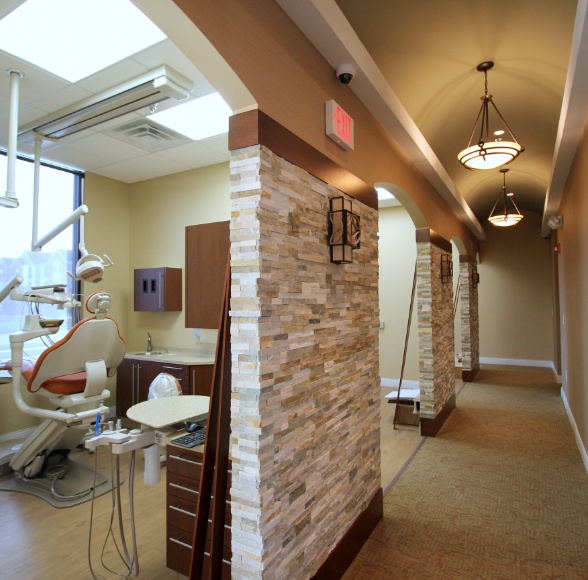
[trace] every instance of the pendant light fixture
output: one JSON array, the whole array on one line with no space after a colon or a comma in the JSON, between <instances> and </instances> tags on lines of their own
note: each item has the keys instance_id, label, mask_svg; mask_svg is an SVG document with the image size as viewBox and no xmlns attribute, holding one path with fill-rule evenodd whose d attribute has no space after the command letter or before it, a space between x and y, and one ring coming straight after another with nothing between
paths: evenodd
<instances>
[{"instance_id":1,"label":"pendant light fixture","mask_svg":"<svg viewBox=\"0 0 588 580\"><path fill-rule=\"evenodd\" d=\"M525 149L517 141L508 125L498 110L492 99L492 95L488 94L487 71L494 67L494 61L484 61L477 66L477 70L484 73L485 83L485 92L482 101L482 105L475 122L473 130L466 148L458 154L459 161L467 168L471 170L482 169L493 169L509 163L515 159ZM502 123L494 127L495 140L489 141L489 105L491 105ZM479 123L480 130L477 144L471 145ZM511 140L503 140L506 130L510 135Z\"/></svg>"},{"instance_id":2,"label":"pendant light fixture","mask_svg":"<svg viewBox=\"0 0 588 580\"><path fill-rule=\"evenodd\" d=\"M505 176L509 169L501 169L500 171L503 175L503 186L500 194L492 210L488 219L494 226L501 227L509 227L517 224L523 217L515 203L513 197L513 193L507 193L506 180Z\"/></svg>"}]
</instances>

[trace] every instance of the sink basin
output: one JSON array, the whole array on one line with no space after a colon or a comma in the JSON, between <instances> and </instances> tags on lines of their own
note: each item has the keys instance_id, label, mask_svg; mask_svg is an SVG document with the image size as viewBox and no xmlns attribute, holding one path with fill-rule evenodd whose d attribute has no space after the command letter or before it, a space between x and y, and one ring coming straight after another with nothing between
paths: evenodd
<instances>
[{"instance_id":1,"label":"sink basin","mask_svg":"<svg viewBox=\"0 0 588 580\"><path fill-rule=\"evenodd\" d=\"M154 351L148 352L144 351L146 352L139 352L133 353L133 354L141 356L146 356L161 355L164 353L160 351Z\"/></svg>"}]
</instances>

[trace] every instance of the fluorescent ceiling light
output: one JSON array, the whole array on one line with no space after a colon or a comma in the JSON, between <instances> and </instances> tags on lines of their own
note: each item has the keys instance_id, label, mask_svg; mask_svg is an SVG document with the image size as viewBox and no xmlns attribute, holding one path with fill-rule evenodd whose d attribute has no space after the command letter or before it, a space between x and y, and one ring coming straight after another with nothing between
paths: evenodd
<instances>
[{"instance_id":1,"label":"fluorescent ceiling light","mask_svg":"<svg viewBox=\"0 0 588 580\"><path fill-rule=\"evenodd\" d=\"M36 136L54 141L146 107L151 107L167 99L182 100L188 98L192 89L192 82L169 67L164 65L121 84L56 111L21 128L18 134L18 139L27 143L34 143Z\"/></svg>"},{"instance_id":2,"label":"fluorescent ceiling light","mask_svg":"<svg viewBox=\"0 0 588 580\"><path fill-rule=\"evenodd\" d=\"M0 49L71 82L76 82L129 56L165 39L165 35L128 0L28 0L0 21Z\"/></svg>"},{"instance_id":3,"label":"fluorescent ceiling light","mask_svg":"<svg viewBox=\"0 0 588 580\"><path fill-rule=\"evenodd\" d=\"M152 120L194 140L200 140L217 135L228 133L228 120L232 113L231 110L218 93L213 93L148 116Z\"/></svg>"}]
</instances>

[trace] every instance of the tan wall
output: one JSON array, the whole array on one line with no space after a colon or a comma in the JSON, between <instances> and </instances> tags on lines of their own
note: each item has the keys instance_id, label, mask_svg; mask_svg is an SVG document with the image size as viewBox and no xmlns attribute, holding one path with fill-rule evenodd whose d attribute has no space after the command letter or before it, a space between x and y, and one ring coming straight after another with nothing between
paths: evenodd
<instances>
[{"instance_id":1,"label":"tan wall","mask_svg":"<svg viewBox=\"0 0 588 580\"><path fill-rule=\"evenodd\" d=\"M136 183L130 186L130 204L132 209L130 223L130 260L127 278L129 288L127 344L130 351L141 350L146 347L146 331L151 333L154 345L187 348L194 347L192 331L185 328L185 309L180 312L133 312L133 269L151 267L168 267L181 268L184 282L185 256L185 226L227 220L230 216L229 167L226 163Z\"/></svg>"},{"instance_id":2,"label":"tan wall","mask_svg":"<svg viewBox=\"0 0 588 580\"><path fill-rule=\"evenodd\" d=\"M174 0L215 47L243 82L256 100L261 110L325 155L332 159L370 185L380 182L394 184L409 194L427 220L428 225L447 240L457 236L463 239L470 256L476 256L477 242L400 148L391 139L350 89L339 82L332 68L277 4L272 0L258 0L253 4L248 0L235 0L231 2L211 2L207 0ZM355 151L344 151L326 136L324 129L325 102L333 98L355 121Z\"/></svg>"},{"instance_id":3,"label":"tan wall","mask_svg":"<svg viewBox=\"0 0 588 580\"><path fill-rule=\"evenodd\" d=\"M524 211L525 217L516 227L500 228L484 224L487 239L481 248L478 272L480 276L479 295L480 317L480 358L502 358L552 362L552 299L549 242L540 235L541 220L539 214Z\"/></svg>"},{"instance_id":4,"label":"tan wall","mask_svg":"<svg viewBox=\"0 0 588 580\"><path fill-rule=\"evenodd\" d=\"M133 312L133 268L167 266L184 268L185 250L184 232L187 225L230 219L229 168L227 163L129 185L90 173L85 174L85 201L90 210L85 219L85 241L88 252L110 257L115 266L106 269L103 281L97 284L84 284L82 291L85 296L99 290L111 292L114 302L109 314L116 320L129 352L145 348L145 332L150 330L155 344L187 348L194 346L191 330L184 328L184 311L175 313L153 313ZM27 429L39 423L36 419L25 415L16 409L11 392L12 384L7 384L0 387L0 435ZM108 385L111 396L105 403L112 407L115 403L116 379L110 379ZM214 332L204 332L204 339L216 340ZM31 397L31 405L33 401L39 397Z\"/></svg>"},{"instance_id":5,"label":"tan wall","mask_svg":"<svg viewBox=\"0 0 588 580\"><path fill-rule=\"evenodd\" d=\"M560 323L562 346L562 369L563 389L584 447L584 453L588 447L588 347L588 232L586 226L586 216L588 216L588 145L585 134L579 149L566 186L560 213L564 218L564 227L556 233L561 246L561 253L559 257Z\"/></svg>"},{"instance_id":6,"label":"tan wall","mask_svg":"<svg viewBox=\"0 0 588 580\"><path fill-rule=\"evenodd\" d=\"M399 379L404 348L416 254L415 227L409 215L402 206L379 209L379 290L380 320L384 321L386 328L379 330L380 350L380 370L382 378ZM404 376L404 380L418 381L419 375L417 317L415 304L412 320Z\"/></svg>"}]
</instances>

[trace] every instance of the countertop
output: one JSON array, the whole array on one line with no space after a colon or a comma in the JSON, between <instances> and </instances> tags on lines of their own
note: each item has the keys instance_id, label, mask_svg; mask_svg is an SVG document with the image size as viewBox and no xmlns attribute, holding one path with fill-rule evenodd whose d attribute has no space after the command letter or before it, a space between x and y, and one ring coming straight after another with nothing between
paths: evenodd
<instances>
[{"instance_id":1,"label":"countertop","mask_svg":"<svg viewBox=\"0 0 588 580\"><path fill-rule=\"evenodd\" d=\"M128 359L150 360L162 363L172 363L186 365L212 365L215 361L215 355L205 350L201 351L171 348L155 347L150 355L143 352L136 353L132 352L127 352L124 357Z\"/></svg>"}]
</instances>

